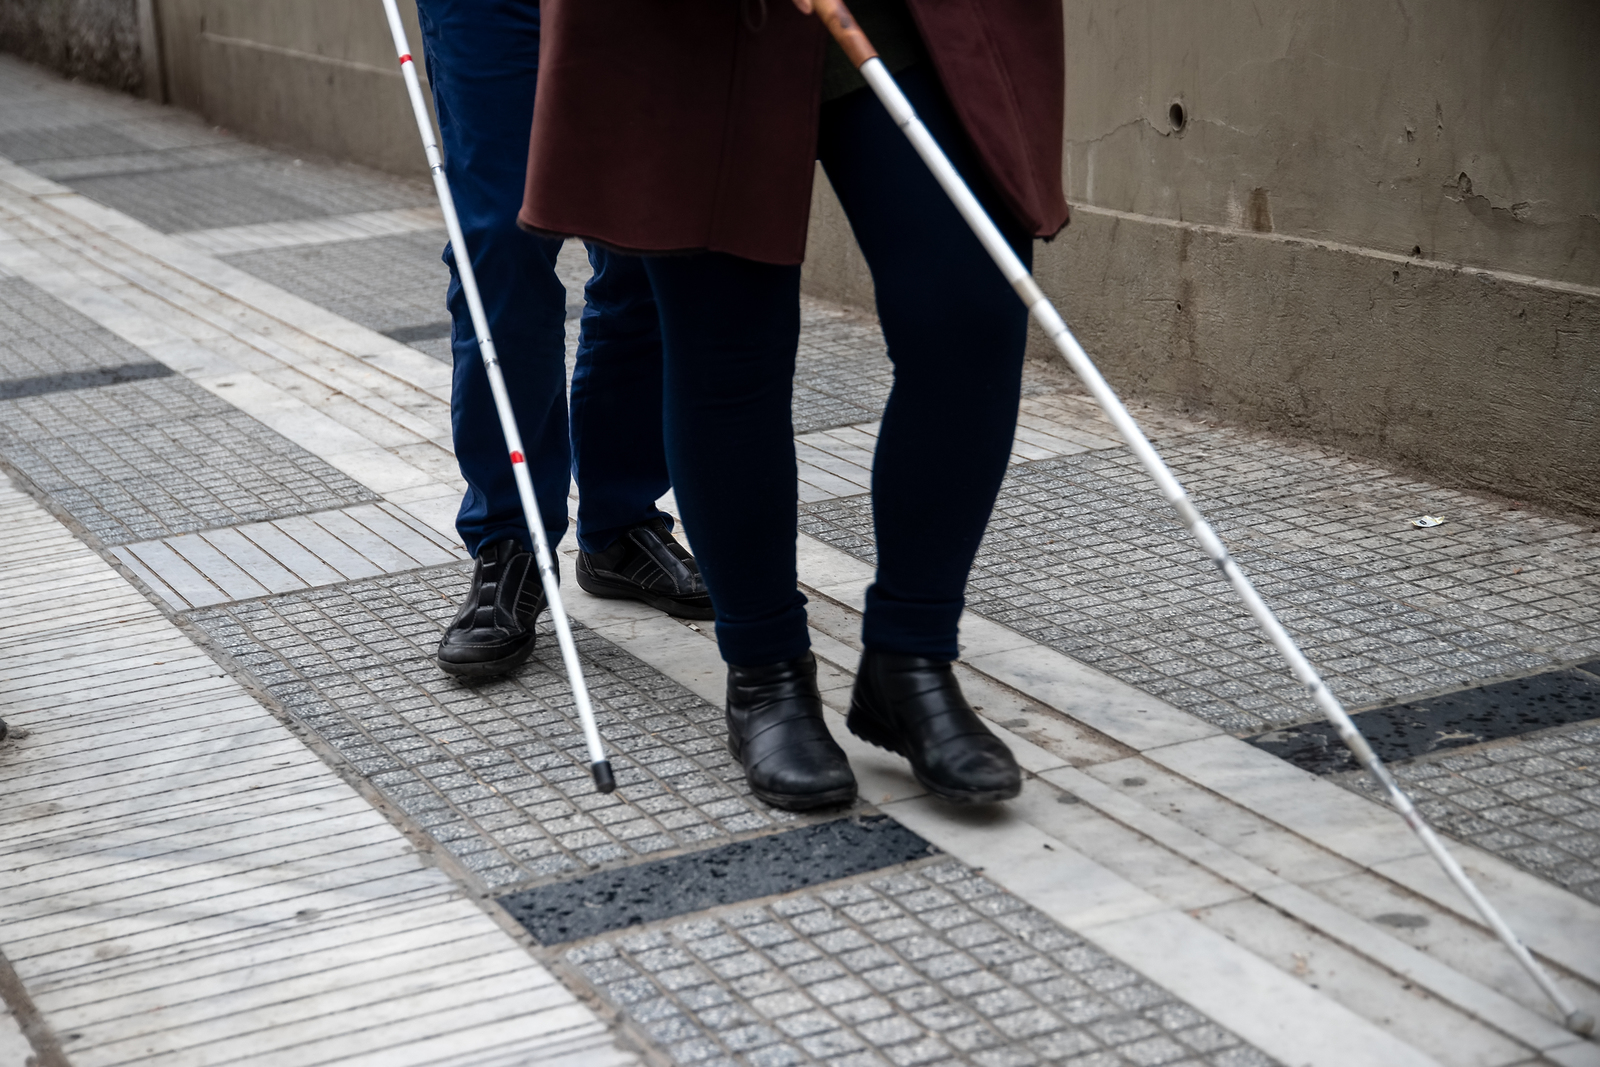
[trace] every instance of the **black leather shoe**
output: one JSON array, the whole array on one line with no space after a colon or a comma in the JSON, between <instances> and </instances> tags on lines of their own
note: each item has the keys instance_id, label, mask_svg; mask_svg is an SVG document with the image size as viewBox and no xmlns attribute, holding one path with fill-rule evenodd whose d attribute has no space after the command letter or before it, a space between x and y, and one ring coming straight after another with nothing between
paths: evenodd
<instances>
[{"instance_id":1,"label":"black leather shoe","mask_svg":"<svg viewBox=\"0 0 1600 1067\"><path fill-rule=\"evenodd\" d=\"M675 617L702 620L714 619L714 613L708 592L693 557L674 539L666 522L656 519L628 529L605 551L594 553L579 551L576 572L579 586L590 594L608 598L635 599Z\"/></svg>"},{"instance_id":2,"label":"black leather shoe","mask_svg":"<svg viewBox=\"0 0 1600 1067\"><path fill-rule=\"evenodd\" d=\"M801 658L769 666L746 668L729 665L726 710L730 752L741 761L752 792L766 803L785 810L798 811L847 804L856 796L856 783L846 757L826 728L816 682L816 661L810 652Z\"/></svg>"},{"instance_id":3,"label":"black leather shoe","mask_svg":"<svg viewBox=\"0 0 1600 1067\"><path fill-rule=\"evenodd\" d=\"M866 651L859 666L846 725L855 736L909 759L916 778L933 794L954 803L986 803L1014 798L1021 790L1021 772L1009 749L990 731L965 700L949 663L918 657Z\"/></svg>"},{"instance_id":4,"label":"black leather shoe","mask_svg":"<svg viewBox=\"0 0 1600 1067\"><path fill-rule=\"evenodd\" d=\"M523 549L519 541L509 538L481 548L471 586L463 606L442 637L436 658L440 669L455 676L482 680L504 674L521 665L532 652L536 641L535 621L545 605L545 596L533 554Z\"/></svg>"}]
</instances>

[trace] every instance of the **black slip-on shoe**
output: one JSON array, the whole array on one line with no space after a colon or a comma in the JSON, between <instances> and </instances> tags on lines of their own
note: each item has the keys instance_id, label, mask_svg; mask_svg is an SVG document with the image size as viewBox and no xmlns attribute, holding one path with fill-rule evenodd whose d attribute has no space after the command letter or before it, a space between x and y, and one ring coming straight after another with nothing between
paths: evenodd
<instances>
[{"instance_id":1,"label":"black slip-on shoe","mask_svg":"<svg viewBox=\"0 0 1600 1067\"><path fill-rule=\"evenodd\" d=\"M729 665L726 713L731 754L741 762L753 794L774 807L796 812L848 804L856 797L856 781L844 753L831 736L824 721L816 680L816 661L810 652L801 658L769 666L748 668Z\"/></svg>"},{"instance_id":2,"label":"black slip-on shoe","mask_svg":"<svg viewBox=\"0 0 1600 1067\"><path fill-rule=\"evenodd\" d=\"M585 591L600 597L637 600L675 617L699 620L713 620L714 612L708 592L693 557L675 540L665 520L655 519L628 529L607 549L594 553L579 551L576 570L578 584Z\"/></svg>"},{"instance_id":3,"label":"black slip-on shoe","mask_svg":"<svg viewBox=\"0 0 1600 1067\"><path fill-rule=\"evenodd\" d=\"M525 550L516 539L506 539L480 549L471 586L459 613L444 632L435 658L440 668L451 675L469 679L485 679L504 674L521 665L532 652L536 641L535 622L545 605L545 596L533 554Z\"/></svg>"},{"instance_id":4,"label":"black slip-on shoe","mask_svg":"<svg viewBox=\"0 0 1600 1067\"><path fill-rule=\"evenodd\" d=\"M1017 797L1021 788L1021 771L1007 746L991 732L966 701L949 663L925 658L866 651L858 668L847 725L851 732L866 741L907 758L918 781L932 793L950 802L966 804L990 803Z\"/></svg>"}]
</instances>

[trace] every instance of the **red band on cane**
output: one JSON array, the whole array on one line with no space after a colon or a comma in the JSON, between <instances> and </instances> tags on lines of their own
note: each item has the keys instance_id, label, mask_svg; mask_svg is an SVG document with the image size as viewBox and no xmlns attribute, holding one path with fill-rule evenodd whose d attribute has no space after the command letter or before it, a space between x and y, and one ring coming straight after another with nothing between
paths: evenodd
<instances>
[{"instance_id":1,"label":"red band on cane","mask_svg":"<svg viewBox=\"0 0 1600 1067\"><path fill-rule=\"evenodd\" d=\"M525 462L523 454L519 451L513 451L510 454L511 463L517 464Z\"/></svg>"},{"instance_id":2,"label":"red band on cane","mask_svg":"<svg viewBox=\"0 0 1600 1067\"><path fill-rule=\"evenodd\" d=\"M399 56L399 61L402 66L406 63L412 61L412 56L408 53Z\"/></svg>"}]
</instances>

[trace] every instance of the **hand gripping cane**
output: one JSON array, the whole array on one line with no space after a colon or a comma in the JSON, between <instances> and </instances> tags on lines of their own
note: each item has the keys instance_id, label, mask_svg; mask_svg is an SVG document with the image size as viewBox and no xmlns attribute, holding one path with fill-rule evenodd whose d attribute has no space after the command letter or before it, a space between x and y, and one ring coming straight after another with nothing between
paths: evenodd
<instances>
[{"instance_id":1,"label":"hand gripping cane","mask_svg":"<svg viewBox=\"0 0 1600 1067\"><path fill-rule=\"evenodd\" d=\"M1502 942L1561 1011L1566 1027L1585 1036L1594 1030L1594 1018L1577 1007L1553 981L1451 855L1368 744L1342 706L1253 587L1172 474L920 120L841 0L813 0L815 11L901 129L1032 314L1089 390L1200 546L1229 583L1362 766L1379 781L1402 818Z\"/></svg>"},{"instance_id":2,"label":"hand gripping cane","mask_svg":"<svg viewBox=\"0 0 1600 1067\"><path fill-rule=\"evenodd\" d=\"M586 742L593 779L599 792L610 793L615 789L615 779L600 737L560 592L558 579L533 491L522 444L501 371L460 224L395 0L382 0L455 257L456 266L470 312L526 520L533 537L538 568Z\"/></svg>"}]
</instances>

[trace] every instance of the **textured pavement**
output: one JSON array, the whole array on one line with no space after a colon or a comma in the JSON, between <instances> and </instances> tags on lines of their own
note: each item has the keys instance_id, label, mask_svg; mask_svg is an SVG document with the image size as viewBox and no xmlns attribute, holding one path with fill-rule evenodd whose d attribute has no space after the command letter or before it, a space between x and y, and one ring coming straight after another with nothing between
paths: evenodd
<instances>
[{"instance_id":1,"label":"textured pavement","mask_svg":"<svg viewBox=\"0 0 1600 1067\"><path fill-rule=\"evenodd\" d=\"M57 994L52 969L81 962L50 940L0 940L0 989L32 988L38 1004L4 998L22 1023L72 1038L82 1018L98 1036L69 1062L229 1062L358 1062L363 1028L398 1026L411 1062L897 1065L1495 1065L1600 1063L1595 1050L1550 1030L1545 1003L1416 860L1413 846L1358 773L1315 778L1235 739L1312 720L1306 700L1069 379L1030 364L1014 460L970 584L963 683L1030 772L1023 798L999 812L957 812L929 801L896 761L845 736L840 722L856 654L860 581L874 555L865 473L893 372L871 316L806 300L793 417L802 459L802 564L831 719L862 779L853 809L794 817L756 802L724 745L719 666L705 630L571 591L575 636L620 788L595 794L553 634L514 677L469 687L436 671L430 654L471 573L447 548L458 483L449 454L442 234L420 222L427 185L251 147L182 115L63 83L0 58L0 158L0 242L0 475L81 552L69 566L137 601L148 614L107 626L91 596L71 607L110 644L68 664L23 642L0 657L0 712L20 728L0 751L0 777L48 792L35 763L59 751L77 768L134 763L114 802L141 834L213 834L199 816L169 832L145 779L191 790L227 746L207 737L205 686L226 683L300 774L338 776L392 839L462 906L418 929L473 922L473 943L531 989L561 990L550 1012L450 1002L451 1032L482 1044L467 1057L330 971L296 976L326 1007L277 1019L274 1052L240 1046L232 991L201 989L155 1038L87 993ZM1600 535L1592 526L1445 489L1308 445L1139 410L1161 449L1343 700L1354 710L1594 661L1600 654ZM1600 742L1596 720L1540 729L1535 708L1520 735L1417 757L1395 771L1578 999L1600 1003ZM527 937L496 899L668 860L686 863L837 820L885 817L928 840L932 855L792 891L729 890L724 903L550 947ZM323 932L320 903L274 918L311 937L295 956L387 980L381 940L355 911ZM54 694L75 693L105 722L141 728L152 688L185 695L199 734L168 755L160 733L119 741L45 712ZM199 682L115 658L154 621L169 627ZM0 583L18 605L48 593L52 560L12 547ZM323 879L321 852L290 832L250 861ZM140 898L115 896L120 877L61 875L86 900L143 924ZM150 230L122 248L93 213L52 215L75 192ZM562 253L570 360L588 265L573 242ZM62 862L0 818L4 870ZM144 1011L174 1011L156 983L123 977ZM7 898L53 930L49 895ZM455 944L442 934L424 971L449 975ZM154 945L138 967L198 965ZM282 762L219 771L269 782ZM1422 513L1447 519L1431 531L1408 525ZM443 1004L442 977L416 1002ZM154 862L149 848L107 864Z\"/></svg>"}]
</instances>

